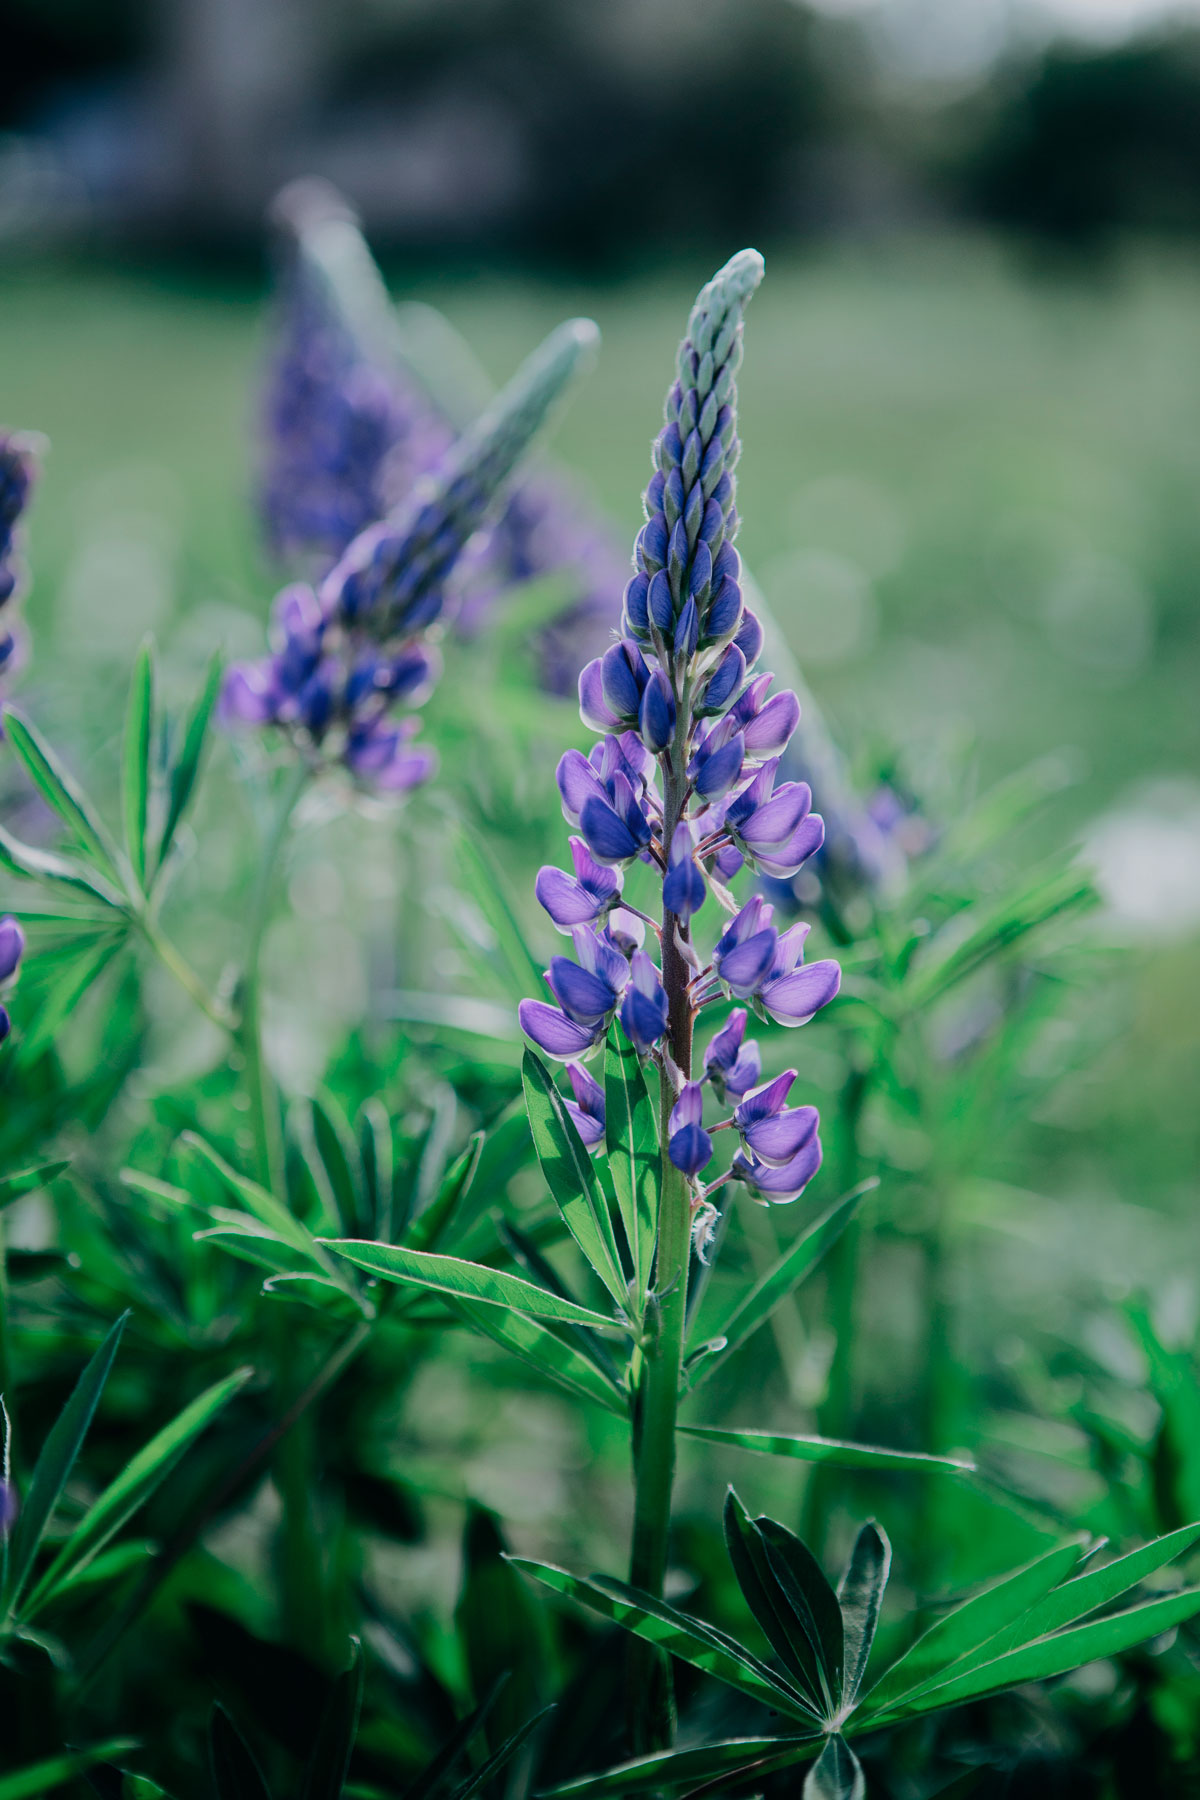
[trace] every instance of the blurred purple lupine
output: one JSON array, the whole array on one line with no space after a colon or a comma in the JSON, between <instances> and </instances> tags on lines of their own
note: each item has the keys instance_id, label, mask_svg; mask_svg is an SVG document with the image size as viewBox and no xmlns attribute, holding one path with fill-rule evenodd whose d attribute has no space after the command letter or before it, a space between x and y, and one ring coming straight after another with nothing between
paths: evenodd
<instances>
[{"instance_id":1,"label":"blurred purple lupine","mask_svg":"<svg viewBox=\"0 0 1200 1800\"><path fill-rule=\"evenodd\" d=\"M308 576L322 576L358 533L387 516L443 461L458 434L435 398L436 384L422 385L381 342L364 343L361 316L363 295L338 290L367 283L366 311L387 309L386 297L351 208L328 183L303 179L283 189L271 211L279 236L278 341L271 363L263 404L259 510L271 550ZM483 628L499 597L514 586L548 574L560 577L568 589L564 608L536 636L541 685L556 695L571 692L580 661L604 640L619 611L624 561L608 527L559 475L539 472L514 487L502 509L460 559L452 580L454 629L469 637ZM332 224L347 269L331 269L313 247Z\"/></svg>"},{"instance_id":2,"label":"blurred purple lupine","mask_svg":"<svg viewBox=\"0 0 1200 1800\"><path fill-rule=\"evenodd\" d=\"M338 761L356 778L376 789L399 793L425 780L434 767L433 754L412 744L418 726L412 717L396 718L397 707L419 705L435 684L441 663L432 641L446 612L450 579L461 554L497 502L514 469L569 382L589 358L597 336L591 322L578 320L560 326L530 358L490 409L455 443L395 512L356 534L317 587L299 582L282 590L273 607L271 656L230 668L221 699L226 722L280 727L313 762Z\"/></svg>"},{"instance_id":3,"label":"blurred purple lupine","mask_svg":"<svg viewBox=\"0 0 1200 1800\"><path fill-rule=\"evenodd\" d=\"M771 693L772 675L753 673L763 636L741 593L733 471L739 451L734 414L744 306L761 278L762 258L749 250L734 258L702 291L693 310L670 392L624 604L621 636L578 677L581 717L602 739L587 756L569 749L558 764L557 778L576 874L543 868L535 892L559 931L571 931L576 960L554 956L545 978L558 1005L528 999L520 1004L521 1027L543 1052L568 1064L578 1103L578 1061L598 1049L615 1017L637 1053L654 1058L661 1073L669 1160L687 1178L696 1229L713 1213L696 1181L714 1153L703 1119L704 1084L736 1111L711 1129L734 1126L743 1142L729 1173L762 1199L794 1199L821 1161L815 1108L785 1106L795 1071L761 1086L759 1046L744 1041L746 1012L738 1009L711 1041L700 1080L691 1080L692 1030L701 1007L726 997L750 1000L759 1016L788 1026L804 1023L839 990L840 970L832 961L803 965L805 925L780 933L761 894L739 906L726 885L744 864L761 876L789 879L820 848L824 831L805 782L777 781L780 761L801 717L792 692ZM618 919L644 920L621 903L620 871L637 860L655 869L662 886L661 924L647 919L660 951L657 965L637 939L619 936ZM693 945L692 922L711 892L731 916L707 964Z\"/></svg>"},{"instance_id":4,"label":"blurred purple lupine","mask_svg":"<svg viewBox=\"0 0 1200 1800\"><path fill-rule=\"evenodd\" d=\"M0 996L4 995L15 981L25 946L25 937L21 926L10 914L0 919ZM11 1028L11 1022L7 1009L0 999L0 1043L8 1036Z\"/></svg>"},{"instance_id":5,"label":"blurred purple lupine","mask_svg":"<svg viewBox=\"0 0 1200 1800\"><path fill-rule=\"evenodd\" d=\"M25 586L25 573L20 557L20 520L28 505L38 473L38 456L42 441L33 434L16 432L0 428L0 683L17 668L21 652L21 635L13 614Z\"/></svg>"}]
</instances>

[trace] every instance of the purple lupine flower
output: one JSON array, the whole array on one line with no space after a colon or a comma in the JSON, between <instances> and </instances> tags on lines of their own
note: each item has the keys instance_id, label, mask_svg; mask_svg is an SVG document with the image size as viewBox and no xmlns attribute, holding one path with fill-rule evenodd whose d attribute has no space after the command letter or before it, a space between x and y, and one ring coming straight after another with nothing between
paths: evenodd
<instances>
[{"instance_id":1,"label":"purple lupine flower","mask_svg":"<svg viewBox=\"0 0 1200 1800\"><path fill-rule=\"evenodd\" d=\"M641 1054L648 1054L661 1040L666 1030L668 1015L668 999L655 964L643 950L635 951L631 964L632 976L620 1008L620 1023L630 1041Z\"/></svg>"},{"instance_id":2,"label":"purple lupine flower","mask_svg":"<svg viewBox=\"0 0 1200 1800\"><path fill-rule=\"evenodd\" d=\"M230 723L271 724L284 728L311 762L338 761L355 777L380 790L400 794L428 778L434 766L433 754L413 747L416 721L393 717L397 705L417 706L435 682L440 662L426 635L445 611L449 579L468 542L487 518L505 484L567 384L590 355L597 333L589 321L572 321L550 336L483 416L460 438L447 446L433 471L422 476L397 510L357 531L317 588L301 583L284 588L272 611L272 654L262 663L237 665L226 676L221 714Z\"/></svg>"},{"instance_id":3,"label":"purple lupine flower","mask_svg":"<svg viewBox=\"0 0 1200 1800\"><path fill-rule=\"evenodd\" d=\"M707 894L707 886L702 873L695 861L696 839L695 828L689 820L683 819L679 823L673 836L669 852L668 869L663 886L663 902L666 910L686 922L702 907Z\"/></svg>"},{"instance_id":4,"label":"purple lupine flower","mask_svg":"<svg viewBox=\"0 0 1200 1800\"><path fill-rule=\"evenodd\" d=\"M748 1092L734 1110L734 1123L745 1147L756 1160L772 1167L781 1167L791 1162L804 1148L817 1129L818 1117L815 1107L787 1108L784 1102L796 1078L796 1070L788 1070L773 1080Z\"/></svg>"},{"instance_id":5,"label":"purple lupine flower","mask_svg":"<svg viewBox=\"0 0 1200 1800\"><path fill-rule=\"evenodd\" d=\"M575 871L574 878L553 866L542 867L535 882L535 895L557 928L567 934L576 926L595 922L619 904L623 882L622 873L595 861L582 838L572 836L569 840Z\"/></svg>"},{"instance_id":6,"label":"purple lupine flower","mask_svg":"<svg viewBox=\"0 0 1200 1800\"><path fill-rule=\"evenodd\" d=\"M579 679L580 715L602 739L587 756L570 749L558 763L557 784L576 862L576 877L543 869L536 892L560 930L571 928L576 958L555 957L547 975L560 1008L523 1001L520 1022L533 1041L564 1062L600 1041L613 1015L639 1055L653 1057L660 1071L668 1162L692 1183L713 1157L703 1115L705 1085L726 1106L742 1141L732 1172L762 1198L789 1199L800 1192L820 1163L816 1110L785 1105L796 1071L762 1084L759 1046L745 1040L747 1011L737 1009L708 1046L702 1080L691 1080L692 1022L700 1008L723 995L753 1001L756 1012L784 1023L801 1023L837 992L836 964L802 965L803 937L780 932L761 893L739 907L725 887L746 861L765 874L798 869L820 845L822 828L804 782L775 783L780 761L801 714L795 694L771 692L773 676L754 673L763 631L742 602L732 473L738 454L734 407L744 305L761 274L761 259L751 251L733 259L703 291L693 310L658 438L632 576L626 585L620 639L586 665ZM661 880L662 922L651 920L662 969L640 942L644 917L623 906L615 871L640 860ZM710 885L732 914L705 965L691 934ZM696 1229L713 1216L710 1194L689 1187ZM619 972L600 966L605 955L621 960Z\"/></svg>"},{"instance_id":7,"label":"purple lupine flower","mask_svg":"<svg viewBox=\"0 0 1200 1800\"><path fill-rule=\"evenodd\" d=\"M792 1160L780 1167L773 1167L739 1151L734 1155L729 1178L744 1183L752 1195L765 1203L783 1203L793 1201L801 1194L820 1168L822 1160L822 1147L815 1129L804 1146Z\"/></svg>"},{"instance_id":8,"label":"purple lupine flower","mask_svg":"<svg viewBox=\"0 0 1200 1800\"><path fill-rule=\"evenodd\" d=\"M824 960L803 967L803 949L810 927L802 922L791 927L779 937L769 970L757 990L757 996L765 1012L778 1024L794 1027L804 1024L835 997L840 988L841 970L836 961Z\"/></svg>"},{"instance_id":9,"label":"purple lupine flower","mask_svg":"<svg viewBox=\"0 0 1200 1800\"><path fill-rule=\"evenodd\" d=\"M22 637L13 617L25 585L25 574L20 558L20 521L29 503L37 477L42 440L33 434L10 431L0 428L0 679L15 671L21 658Z\"/></svg>"},{"instance_id":10,"label":"purple lupine flower","mask_svg":"<svg viewBox=\"0 0 1200 1800\"><path fill-rule=\"evenodd\" d=\"M10 914L0 920L0 991L5 990L14 982L25 947L25 936L20 924ZM0 1043L8 1036L11 1028L10 1017L4 1005L0 1002Z\"/></svg>"},{"instance_id":11,"label":"purple lupine flower","mask_svg":"<svg viewBox=\"0 0 1200 1800\"><path fill-rule=\"evenodd\" d=\"M668 1124L668 1151L671 1162L690 1178L698 1175L713 1158L712 1138L703 1128L703 1091L699 1083L689 1081L683 1088L670 1116Z\"/></svg>"},{"instance_id":12,"label":"purple lupine flower","mask_svg":"<svg viewBox=\"0 0 1200 1800\"><path fill-rule=\"evenodd\" d=\"M811 812L812 794L806 782L789 782L772 792L774 776L779 763L777 757L764 764L752 781L724 809L724 826L739 851L762 873L782 879L796 874L805 861L819 850L824 838L824 820Z\"/></svg>"},{"instance_id":13,"label":"purple lupine flower","mask_svg":"<svg viewBox=\"0 0 1200 1800\"><path fill-rule=\"evenodd\" d=\"M605 1137L606 1114L604 1089L580 1064L570 1063L566 1068L575 1099L565 1102L566 1108L576 1126L584 1146L590 1151L603 1145Z\"/></svg>"},{"instance_id":14,"label":"purple lupine flower","mask_svg":"<svg viewBox=\"0 0 1200 1800\"><path fill-rule=\"evenodd\" d=\"M743 1008L733 1010L725 1026L712 1039L706 1052L705 1073L719 1101L723 1102L731 1095L738 1099L758 1083L761 1072L761 1052L757 1041L743 1042L748 1016Z\"/></svg>"}]
</instances>

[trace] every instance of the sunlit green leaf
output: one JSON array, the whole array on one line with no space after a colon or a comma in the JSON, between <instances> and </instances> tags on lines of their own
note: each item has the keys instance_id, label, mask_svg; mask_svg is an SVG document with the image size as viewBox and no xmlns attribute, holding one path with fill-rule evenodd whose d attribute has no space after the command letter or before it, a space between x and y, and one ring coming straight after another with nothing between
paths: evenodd
<instances>
[{"instance_id":1,"label":"sunlit green leaf","mask_svg":"<svg viewBox=\"0 0 1200 1800\"><path fill-rule=\"evenodd\" d=\"M155 878L161 869L170 851L193 794L200 769L211 718L220 688L222 673L222 659L218 653L210 663L203 687L186 726L182 750L170 776L166 816L156 859Z\"/></svg>"},{"instance_id":2,"label":"sunlit green leaf","mask_svg":"<svg viewBox=\"0 0 1200 1800\"><path fill-rule=\"evenodd\" d=\"M318 1240L329 1250L370 1273L392 1281L408 1282L467 1300L512 1309L531 1316L585 1325L605 1331L621 1330L621 1323L548 1291L520 1277L451 1256L413 1251L405 1247L354 1239Z\"/></svg>"},{"instance_id":3,"label":"sunlit green leaf","mask_svg":"<svg viewBox=\"0 0 1200 1800\"><path fill-rule=\"evenodd\" d=\"M859 1531L837 1595L843 1618L845 1638L845 1666L842 1700L843 1707L854 1702L858 1694L870 1655L891 1563L891 1545L881 1527L870 1521Z\"/></svg>"},{"instance_id":4,"label":"sunlit green leaf","mask_svg":"<svg viewBox=\"0 0 1200 1800\"><path fill-rule=\"evenodd\" d=\"M685 1435L711 1442L729 1445L760 1453L851 1468L903 1469L962 1473L972 1471L973 1465L969 1462L917 1452L887 1449L813 1436L721 1427L681 1425L678 1429Z\"/></svg>"},{"instance_id":5,"label":"sunlit green leaf","mask_svg":"<svg viewBox=\"0 0 1200 1800\"><path fill-rule=\"evenodd\" d=\"M633 1262L635 1291L642 1295L649 1282L658 1215L661 1153L655 1112L638 1054L632 1044L612 1026L608 1035L604 1060L607 1156L618 1204Z\"/></svg>"},{"instance_id":6,"label":"sunlit green leaf","mask_svg":"<svg viewBox=\"0 0 1200 1800\"><path fill-rule=\"evenodd\" d=\"M9 705L3 711L5 734L41 797L69 828L82 852L108 876L120 883L116 850L102 821L83 790L34 726Z\"/></svg>"},{"instance_id":7,"label":"sunlit green leaf","mask_svg":"<svg viewBox=\"0 0 1200 1800\"><path fill-rule=\"evenodd\" d=\"M865 1800L866 1790L865 1778L857 1757L841 1737L836 1735L829 1739L824 1749L805 1780L802 1800Z\"/></svg>"},{"instance_id":8,"label":"sunlit green leaf","mask_svg":"<svg viewBox=\"0 0 1200 1800\"><path fill-rule=\"evenodd\" d=\"M662 1789L696 1788L742 1772L764 1775L793 1762L811 1759L821 1739L814 1734L801 1737L750 1738L727 1740L696 1748L663 1751L618 1766L599 1774L585 1776L542 1790L542 1800L624 1800L625 1796L656 1792Z\"/></svg>"},{"instance_id":9,"label":"sunlit green leaf","mask_svg":"<svg viewBox=\"0 0 1200 1800\"><path fill-rule=\"evenodd\" d=\"M628 1293L607 1203L586 1150L548 1069L532 1050L526 1050L523 1062L523 1081L530 1126L539 1163L556 1205L595 1273L622 1308L628 1303Z\"/></svg>"},{"instance_id":10,"label":"sunlit green leaf","mask_svg":"<svg viewBox=\"0 0 1200 1800\"><path fill-rule=\"evenodd\" d=\"M68 1159L29 1167L0 1178L0 1208L4 1208L26 1194L47 1185L70 1166Z\"/></svg>"},{"instance_id":11,"label":"sunlit green leaf","mask_svg":"<svg viewBox=\"0 0 1200 1800\"><path fill-rule=\"evenodd\" d=\"M552 1382L621 1416L628 1412L628 1400L623 1390L604 1375L597 1366L570 1342L526 1314L460 1300L450 1302L472 1326L519 1357Z\"/></svg>"}]
</instances>

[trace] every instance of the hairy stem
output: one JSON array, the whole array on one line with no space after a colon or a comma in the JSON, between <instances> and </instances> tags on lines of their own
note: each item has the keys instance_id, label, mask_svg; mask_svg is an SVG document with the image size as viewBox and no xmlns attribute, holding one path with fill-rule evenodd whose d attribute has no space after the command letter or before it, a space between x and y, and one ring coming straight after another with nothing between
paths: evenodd
<instances>
[{"instance_id":1,"label":"hairy stem","mask_svg":"<svg viewBox=\"0 0 1200 1800\"><path fill-rule=\"evenodd\" d=\"M666 1149L667 1121L677 1095L665 1068L661 1076L662 1170L654 1288L647 1314L647 1344L642 1378L636 1398L634 1441L635 1508L630 1573L631 1583L661 1598L667 1569L675 1459L675 1432L687 1318L687 1296L691 1235L691 1197L689 1181L670 1161ZM674 1733L669 1661L655 1648L634 1637L629 1648L629 1726L635 1755L668 1746ZM668 1040L672 1057L684 1079L690 1079L694 1012L688 988L691 972L676 944L677 917L664 912L662 936L662 977L669 1004ZM680 711L674 753L665 768L664 845L669 845L687 798L684 759L690 724L685 706Z\"/></svg>"}]
</instances>

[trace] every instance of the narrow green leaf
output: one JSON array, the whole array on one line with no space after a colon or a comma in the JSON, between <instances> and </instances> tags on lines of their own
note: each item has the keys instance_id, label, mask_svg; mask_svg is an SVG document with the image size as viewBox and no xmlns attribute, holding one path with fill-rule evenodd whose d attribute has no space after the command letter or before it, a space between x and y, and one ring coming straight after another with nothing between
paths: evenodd
<instances>
[{"instance_id":1,"label":"narrow green leaf","mask_svg":"<svg viewBox=\"0 0 1200 1800\"><path fill-rule=\"evenodd\" d=\"M147 870L147 831L150 785L150 758L154 717L154 667L152 642L148 639L141 644L134 665L126 723L122 779L122 788L126 846L135 877L140 887L145 889Z\"/></svg>"},{"instance_id":2,"label":"narrow green leaf","mask_svg":"<svg viewBox=\"0 0 1200 1800\"><path fill-rule=\"evenodd\" d=\"M1139 1549L1061 1583L1019 1621L1020 1641L1027 1642L1046 1635L1078 1620L1114 1600L1193 1546L1200 1538L1200 1523L1195 1523L1168 1534Z\"/></svg>"},{"instance_id":3,"label":"narrow green leaf","mask_svg":"<svg viewBox=\"0 0 1200 1800\"><path fill-rule=\"evenodd\" d=\"M639 1637L702 1670L761 1703L809 1723L815 1717L812 1706L782 1682L770 1669L726 1635L637 1589L606 1577L578 1577L558 1568L522 1558L512 1558L515 1565L558 1592L585 1605Z\"/></svg>"},{"instance_id":4,"label":"narrow green leaf","mask_svg":"<svg viewBox=\"0 0 1200 1800\"><path fill-rule=\"evenodd\" d=\"M535 1283L568 1299L575 1299L550 1262L542 1254L534 1240L511 1222L500 1217L496 1222L500 1238L518 1263ZM621 1383L611 1349L605 1340L584 1327L571 1326L563 1328L564 1332L585 1357L594 1362L606 1378L619 1388Z\"/></svg>"},{"instance_id":5,"label":"narrow green leaf","mask_svg":"<svg viewBox=\"0 0 1200 1800\"><path fill-rule=\"evenodd\" d=\"M755 1522L765 1545L768 1563L795 1616L800 1619L819 1658L831 1708L841 1704L844 1672L844 1624L838 1599L815 1556L801 1539L777 1521L762 1516Z\"/></svg>"},{"instance_id":6,"label":"narrow green leaf","mask_svg":"<svg viewBox=\"0 0 1200 1800\"><path fill-rule=\"evenodd\" d=\"M0 1178L0 1210L27 1194L47 1185L70 1166L68 1159L30 1167Z\"/></svg>"},{"instance_id":7,"label":"narrow green leaf","mask_svg":"<svg viewBox=\"0 0 1200 1800\"><path fill-rule=\"evenodd\" d=\"M628 1305L628 1291L607 1206L590 1159L548 1069L532 1050L526 1049L523 1061L523 1081L530 1126L539 1163L559 1211L596 1274L622 1309Z\"/></svg>"},{"instance_id":8,"label":"narrow green leaf","mask_svg":"<svg viewBox=\"0 0 1200 1800\"><path fill-rule=\"evenodd\" d=\"M748 1607L814 1712L828 1718L836 1708L837 1699L832 1667L811 1608L801 1597L798 1609L792 1604L794 1593L784 1590L760 1528L766 1521L752 1521L732 1488L726 1498L723 1520L726 1547L737 1580ZM837 1625L839 1669L841 1622L839 1612Z\"/></svg>"},{"instance_id":9,"label":"narrow green leaf","mask_svg":"<svg viewBox=\"0 0 1200 1800\"><path fill-rule=\"evenodd\" d=\"M620 1212L633 1263L634 1288L639 1296L645 1292L650 1278L659 1206L660 1170L660 1148L656 1116L638 1052L615 1027L610 1027L605 1052L606 1149Z\"/></svg>"},{"instance_id":10,"label":"narrow green leaf","mask_svg":"<svg viewBox=\"0 0 1200 1800\"><path fill-rule=\"evenodd\" d=\"M225 1709L219 1705L214 1706L210 1721L209 1742L210 1768L217 1800L271 1800L270 1793L253 1754Z\"/></svg>"},{"instance_id":11,"label":"narrow green leaf","mask_svg":"<svg viewBox=\"0 0 1200 1800\"><path fill-rule=\"evenodd\" d=\"M195 1439L247 1382L253 1370L245 1368L218 1382L195 1399L131 1459L119 1476L103 1491L65 1543L23 1607L21 1616L29 1618L89 1562L164 1480Z\"/></svg>"},{"instance_id":12,"label":"narrow green leaf","mask_svg":"<svg viewBox=\"0 0 1200 1800\"><path fill-rule=\"evenodd\" d=\"M963 1473L974 1469L969 1462L924 1453L885 1449L819 1437L722 1427L681 1425L677 1428L685 1435L711 1442L727 1444L755 1452L850 1468L885 1469L909 1469Z\"/></svg>"},{"instance_id":13,"label":"narrow green leaf","mask_svg":"<svg viewBox=\"0 0 1200 1800\"><path fill-rule=\"evenodd\" d=\"M486 1723L503 1684L498 1683L474 1711L465 1717L406 1788L404 1800L428 1800Z\"/></svg>"},{"instance_id":14,"label":"narrow green leaf","mask_svg":"<svg viewBox=\"0 0 1200 1800\"><path fill-rule=\"evenodd\" d=\"M403 1234L407 1247L415 1251L428 1251L434 1249L450 1225L459 1206L469 1191L475 1178L485 1146L485 1133L477 1132L471 1138L467 1146L447 1171L434 1198L409 1224Z\"/></svg>"},{"instance_id":15,"label":"narrow green leaf","mask_svg":"<svg viewBox=\"0 0 1200 1800\"><path fill-rule=\"evenodd\" d=\"M586 1325L598 1330L615 1331L623 1329L622 1324L539 1287L525 1279L455 1257L414 1251L409 1248L354 1239L321 1239L326 1248L372 1274L398 1282L407 1282L472 1301L513 1309L530 1316Z\"/></svg>"},{"instance_id":16,"label":"narrow green leaf","mask_svg":"<svg viewBox=\"0 0 1200 1800\"><path fill-rule=\"evenodd\" d=\"M545 1708L523 1724L463 1782L451 1790L450 1800L469 1800L510 1761L553 1707Z\"/></svg>"},{"instance_id":17,"label":"narrow green leaf","mask_svg":"<svg viewBox=\"0 0 1200 1800\"><path fill-rule=\"evenodd\" d=\"M367 1228L365 1178L358 1146L353 1130L338 1102L326 1092L311 1102L314 1141L332 1186L342 1230L350 1233Z\"/></svg>"},{"instance_id":18,"label":"narrow green leaf","mask_svg":"<svg viewBox=\"0 0 1200 1800\"><path fill-rule=\"evenodd\" d=\"M0 865L16 876L51 883L100 901L107 907L123 911L127 909L127 900L120 892L100 877L62 856L24 844L0 826Z\"/></svg>"},{"instance_id":19,"label":"narrow green leaf","mask_svg":"<svg viewBox=\"0 0 1200 1800\"><path fill-rule=\"evenodd\" d=\"M358 1117L358 1142L370 1217L369 1229L376 1238L391 1241L392 1229L395 1169L394 1146L390 1117L382 1101L376 1097L369 1097L361 1106Z\"/></svg>"},{"instance_id":20,"label":"narrow green leaf","mask_svg":"<svg viewBox=\"0 0 1200 1800\"><path fill-rule=\"evenodd\" d=\"M838 1599L843 1619L845 1642L845 1668L842 1698L843 1709L855 1702L868 1662L891 1566L891 1547L885 1531L872 1521L860 1528L838 1592Z\"/></svg>"},{"instance_id":21,"label":"narrow green leaf","mask_svg":"<svg viewBox=\"0 0 1200 1800\"><path fill-rule=\"evenodd\" d=\"M722 1741L699 1748L663 1751L628 1762L596 1775L583 1776L541 1791L540 1800L624 1800L625 1796L693 1786L757 1769L762 1763L764 1772L787 1765L785 1759L798 1761L811 1758L820 1739L813 1734L802 1737L747 1738Z\"/></svg>"},{"instance_id":22,"label":"narrow green leaf","mask_svg":"<svg viewBox=\"0 0 1200 1800\"><path fill-rule=\"evenodd\" d=\"M829 1739L821 1755L807 1776L803 1790L803 1800L865 1800L866 1790L865 1777L857 1758L842 1738L836 1735Z\"/></svg>"},{"instance_id":23,"label":"narrow green leaf","mask_svg":"<svg viewBox=\"0 0 1200 1800\"><path fill-rule=\"evenodd\" d=\"M102 821L83 790L34 726L9 705L3 708L4 729L12 747L41 796L71 831L80 849L108 875L120 882L116 850Z\"/></svg>"},{"instance_id":24,"label":"narrow green leaf","mask_svg":"<svg viewBox=\"0 0 1200 1800\"><path fill-rule=\"evenodd\" d=\"M4 1597L5 1609L11 1615L32 1569L36 1553L62 1491L74 1465L96 1409L129 1315L127 1311L118 1319L84 1369L76 1385L45 1440L35 1466L31 1483L11 1536Z\"/></svg>"},{"instance_id":25,"label":"narrow green leaf","mask_svg":"<svg viewBox=\"0 0 1200 1800\"><path fill-rule=\"evenodd\" d=\"M1200 1588L1191 1588L1040 1639L947 1681L940 1682L887 1708L887 1717L907 1716L951 1705L1030 1681L1047 1679L1097 1660L1112 1657L1180 1624L1200 1612ZM875 1715L869 1723L874 1728L880 1715Z\"/></svg>"},{"instance_id":26,"label":"narrow green leaf","mask_svg":"<svg viewBox=\"0 0 1200 1800\"><path fill-rule=\"evenodd\" d=\"M726 1348L699 1365L692 1386L698 1386L765 1322L776 1308L812 1270L845 1229L863 1195L879 1184L873 1179L862 1184L838 1200L829 1211L802 1232L800 1236L733 1309L726 1319L707 1335L726 1339Z\"/></svg>"},{"instance_id":27,"label":"narrow green leaf","mask_svg":"<svg viewBox=\"0 0 1200 1800\"><path fill-rule=\"evenodd\" d=\"M301 1800L341 1800L357 1733L362 1696L364 1672L360 1645L357 1639L352 1639L350 1664L336 1679L319 1726L316 1740L306 1768Z\"/></svg>"},{"instance_id":28,"label":"narrow green leaf","mask_svg":"<svg viewBox=\"0 0 1200 1800\"><path fill-rule=\"evenodd\" d=\"M171 773L167 811L157 853L154 876L160 871L172 847L179 827L190 803L199 772L213 710L219 693L222 675L222 660L218 653L210 663L203 687L186 726L182 751Z\"/></svg>"},{"instance_id":29,"label":"narrow green leaf","mask_svg":"<svg viewBox=\"0 0 1200 1800\"><path fill-rule=\"evenodd\" d=\"M1081 1542L1073 1541L1047 1552L1032 1563L998 1581L939 1619L884 1675L866 1697L865 1705L872 1715L883 1710L889 1711L947 1671L960 1658L978 1650L1011 1624L1021 1619L1067 1576L1077 1564L1082 1551Z\"/></svg>"},{"instance_id":30,"label":"narrow green leaf","mask_svg":"<svg viewBox=\"0 0 1200 1800\"><path fill-rule=\"evenodd\" d=\"M589 1399L621 1417L628 1416L628 1399L622 1388L606 1378L594 1361L587 1358L569 1342L525 1314L456 1299L450 1303L473 1327L516 1355L552 1382L581 1397Z\"/></svg>"},{"instance_id":31,"label":"narrow green leaf","mask_svg":"<svg viewBox=\"0 0 1200 1800\"><path fill-rule=\"evenodd\" d=\"M214 1148L196 1134L189 1131L182 1134L181 1142L203 1159L233 1194L242 1201L247 1210L282 1241L356 1298L355 1291L334 1261L325 1252L320 1242L291 1211L267 1189L233 1169Z\"/></svg>"},{"instance_id":32,"label":"narrow green leaf","mask_svg":"<svg viewBox=\"0 0 1200 1800\"><path fill-rule=\"evenodd\" d=\"M49 1793L94 1765L135 1748L135 1741L130 1739L115 1739L88 1749L50 1758L25 1768L0 1775L0 1800L40 1800L40 1796Z\"/></svg>"}]
</instances>

